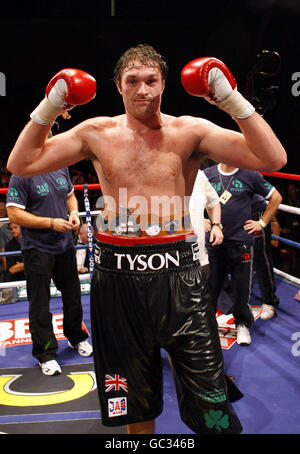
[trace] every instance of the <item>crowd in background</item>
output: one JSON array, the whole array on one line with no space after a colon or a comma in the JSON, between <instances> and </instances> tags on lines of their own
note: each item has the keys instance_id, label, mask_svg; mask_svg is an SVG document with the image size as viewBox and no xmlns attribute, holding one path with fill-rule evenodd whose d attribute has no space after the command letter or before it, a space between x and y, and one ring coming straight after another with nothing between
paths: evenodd
<instances>
[{"instance_id":1,"label":"crowd in background","mask_svg":"<svg viewBox=\"0 0 300 454\"><path fill-rule=\"evenodd\" d=\"M273 239L272 244L274 267L300 279L300 250L286 243ZM300 215L293 214L278 210L271 223L272 233L295 242L300 243ZM295 207L300 208L300 183L296 181L265 176L265 179L274 184L283 197L282 204ZM97 177L94 168L89 160L84 160L69 168L71 178L73 185L81 185L85 183L98 183ZM0 247L1 251L9 250L7 243L13 239L12 230L7 222L0 221ZM19 279L12 279L12 275L9 271L7 260L0 255L0 282ZM0 160L1 175L0 188L7 188L10 180L10 175L6 168L6 162ZM101 195L101 190L88 190L90 210L100 210L96 203ZM83 190L76 190L76 196L78 201L80 213L85 211L84 196ZM7 217L5 206L6 197L5 193L0 193L0 219ZM17 243L15 240L13 246L17 247ZM21 260L17 256L15 260Z\"/></svg>"}]
</instances>

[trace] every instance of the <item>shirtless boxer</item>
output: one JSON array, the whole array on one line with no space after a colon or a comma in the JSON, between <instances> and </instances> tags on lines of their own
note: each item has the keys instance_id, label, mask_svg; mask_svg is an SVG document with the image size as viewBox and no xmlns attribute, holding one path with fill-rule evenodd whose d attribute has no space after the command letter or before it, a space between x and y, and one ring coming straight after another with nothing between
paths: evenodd
<instances>
[{"instance_id":1,"label":"shirtless boxer","mask_svg":"<svg viewBox=\"0 0 300 454\"><path fill-rule=\"evenodd\" d=\"M241 433L242 427L229 402L224 378L222 357L215 316L211 310L204 277L197 256L196 241L186 219L184 197L190 195L201 160L204 156L242 168L270 171L276 171L286 164L286 153L268 124L237 91L234 78L223 63L213 58L191 61L182 71L182 84L191 95L204 97L231 115L239 126L241 133L223 129L204 119L185 116L179 118L161 113L160 106L167 70L165 60L150 46L140 45L124 53L115 67L115 81L125 107L125 114L113 117L96 117L83 122L68 131L45 140L54 120L75 104L81 104L92 98L92 81L86 77L87 95L82 89L81 96L71 97L83 77L64 72L58 74L46 89L46 97L31 115L31 120L22 131L10 155L7 167L12 173L23 176L48 172L90 158L97 172L106 207L100 223L91 295L91 314L96 376L103 424L112 426L127 424L129 433L154 433L154 420L162 412L162 381L160 347L167 350L173 366L181 416L184 422L196 433Z\"/></svg>"}]
</instances>

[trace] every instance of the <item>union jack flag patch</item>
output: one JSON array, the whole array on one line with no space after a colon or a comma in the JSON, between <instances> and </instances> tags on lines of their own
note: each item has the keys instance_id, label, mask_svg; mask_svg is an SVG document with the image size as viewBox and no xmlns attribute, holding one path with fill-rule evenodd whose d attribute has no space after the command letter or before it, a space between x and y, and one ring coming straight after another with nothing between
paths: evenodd
<instances>
[{"instance_id":1,"label":"union jack flag patch","mask_svg":"<svg viewBox=\"0 0 300 454\"><path fill-rule=\"evenodd\" d=\"M118 375L120 374L110 375L106 374L105 377L105 392L116 391L125 390L123 391L128 392L127 378L122 378Z\"/></svg>"}]
</instances>

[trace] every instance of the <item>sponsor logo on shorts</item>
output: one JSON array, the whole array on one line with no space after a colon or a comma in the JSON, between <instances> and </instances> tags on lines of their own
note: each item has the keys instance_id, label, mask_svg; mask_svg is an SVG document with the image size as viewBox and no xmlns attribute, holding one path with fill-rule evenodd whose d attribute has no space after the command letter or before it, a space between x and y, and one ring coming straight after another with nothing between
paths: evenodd
<instances>
[{"instance_id":1,"label":"sponsor logo on shorts","mask_svg":"<svg viewBox=\"0 0 300 454\"><path fill-rule=\"evenodd\" d=\"M125 397L119 397L115 398L112 398L108 400L108 416L109 418L114 417L125 415L127 414L127 398Z\"/></svg>"},{"instance_id":2,"label":"sponsor logo on shorts","mask_svg":"<svg viewBox=\"0 0 300 454\"><path fill-rule=\"evenodd\" d=\"M105 377L105 392L116 391L120 391L121 389L126 392L128 392L127 379L125 378L121 378L119 374L110 375L106 374Z\"/></svg>"},{"instance_id":3,"label":"sponsor logo on shorts","mask_svg":"<svg viewBox=\"0 0 300 454\"><path fill-rule=\"evenodd\" d=\"M198 243L193 243L191 246L192 251L193 255L193 260L195 261L200 260L200 252Z\"/></svg>"},{"instance_id":4,"label":"sponsor logo on shorts","mask_svg":"<svg viewBox=\"0 0 300 454\"><path fill-rule=\"evenodd\" d=\"M94 251L94 259L95 263L100 264L101 262L101 251L99 247L96 247Z\"/></svg>"},{"instance_id":5,"label":"sponsor logo on shorts","mask_svg":"<svg viewBox=\"0 0 300 454\"><path fill-rule=\"evenodd\" d=\"M150 255L142 254L130 255L132 254L123 254L113 253L117 260L117 264L116 265L117 269L128 269L132 271L159 270L163 268L168 269L170 265L173 267L180 267L180 262L179 251L174 251L173 254L167 252L163 253L155 253Z\"/></svg>"},{"instance_id":6,"label":"sponsor logo on shorts","mask_svg":"<svg viewBox=\"0 0 300 454\"><path fill-rule=\"evenodd\" d=\"M215 428L220 432L224 429L230 428L229 427L229 416L226 414L221 410L210 410L204 414L206 425L209 429L213 429Z\"/></svg>"},{"instance_id":7,"label":"sponsor logo on shorts","mask_svg":"<svg viewBox=\"0 0 300 454\"><path fill-rule=\"evenodd\" d=\"M199 393L199 397L206 402L215 403L226 401L226 394L224 388L223 388L212 391L208 391L201 393Z\"/></svg>"}]
</instances>

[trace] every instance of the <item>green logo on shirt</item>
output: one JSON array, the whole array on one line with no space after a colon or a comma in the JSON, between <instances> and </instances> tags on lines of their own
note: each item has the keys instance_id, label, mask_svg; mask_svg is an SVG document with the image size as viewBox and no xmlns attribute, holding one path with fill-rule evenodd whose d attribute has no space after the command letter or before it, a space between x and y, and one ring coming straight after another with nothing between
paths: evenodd
<instances>
[{"instance_id":1,"label":"green logo on shirt","mask_svg":"<svg viewBox=\"0 0 300 454\"><path fill-rule=\"evenodd\" d=\"M13 187L12 187L8 189L8 195L10 199L19 200L19 195L17 189Z\"/></svg>"},{"instance_id":2,"label":"green logo on shirt","mask_svg":"<svg viewBox=\"0 0 300 454\"><path fill-rule=\"evenodd\" d=\"M59 186L65 185L66 181L64 178L60 177L59 176L56 180L56 182L57 182Z\"/></svg>"},{"instance_id":3,"label":"green logo on shirt","mask_svg":"<svg viewBox=\"0 0 300 454\"><path fill-rule=\"evenodd\" d=\"M216 182L211 182L211 184L215 191L218 192L221 190L221 182L215 183Z\"/></svg>"},{"instance_id":4,"label":"green logo on shirt","mask_svg":"<svg viewBox=\"0 0 300 454\"><path fill-rule=\"evenodd\" d=\"M37 193L41 196L46 196L50 191L47 183L45 183L41 185L36 185Z\"/></svg>"},{"instance_id":5,"label":"green logo on shirt","mask_svg":"<svg viewBox=\"0 0 300 454\"><path fill-rule=\"evenodd\" d=\"M264 182L264 184L268 190L271 190L273 186L268 182Z\"/></svg>"},{"instance_id":6,"label":"green logo on shirt","mask_svg":"<svg viewBox=\"0 0 300 454\"><path fill-rule=\"evenodd\" d=\"M59 178L56 178L57 186L58 184L57 189L63 189L67 186L67 182L66 182L65 178L61 177L57 177Z\"/></svg>"},{"instance_id":7,"label":"green logo on shirt","mask_svg":"<svg viewBox=\"0 0 300 454\"><path fill-rule=\"evenodd\" d=\"M243 189L243 184L240 180L236 179L235 178L232 182L232 186L231 190L238 191L236 192L241 192Z\"/></svg>"}]
</instances>

